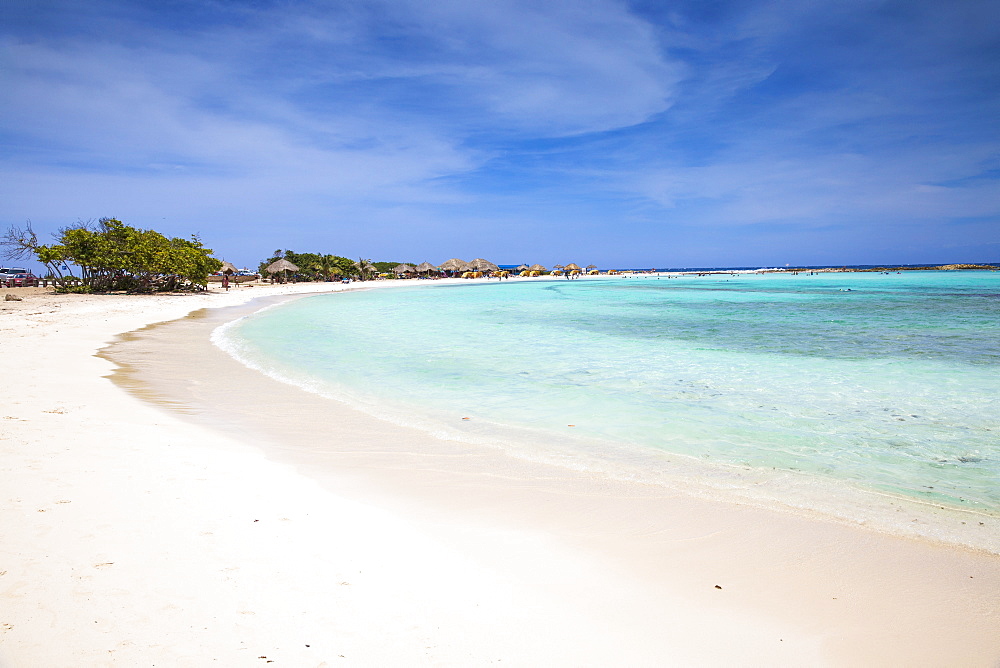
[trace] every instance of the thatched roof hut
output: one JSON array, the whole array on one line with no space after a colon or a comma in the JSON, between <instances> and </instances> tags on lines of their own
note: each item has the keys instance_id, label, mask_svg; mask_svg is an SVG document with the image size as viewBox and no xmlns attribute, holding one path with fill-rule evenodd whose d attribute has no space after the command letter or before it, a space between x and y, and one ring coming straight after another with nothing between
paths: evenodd
<instances>
[{"instance_id":1,"label":"thatched roof hut","mask_svg":"<svg viewBox=\"0 0 1000 668\"><path fill-rule=\"evenodd\" d=\"M231 263L227 261L222 261L222 266L219 270L220 273L227 274L234 274L239 271L237 267Z\"/></svg>"},{"instance_id":2,"label":"thatched roof hut","mask_svg":"<svg viewBox=\"0 0 1000 668\"><path fill-rule=\"evenodd\" d=\"M470 269L469 263L456 258L452 258L441 264L440 269L445 271L456 272L460 272L469 271Z\"/></svg>"},{"instance_id":3,"label":"thatched roof hut","mask_svg":"<svg viewBox=\"0 0 1000 668\"><path fill-rule=\"evenodd\" d=\"M415 267L415 271L419 273L423 273L427 272L436 271L438 268L425 261Z\"/></svg>"},{"instance_id":4,"label":"thatched roof hut","mask_svg":"<svg viewBox=\"0 0 1000 668\"><path fill-rule=\"evenodd\" d=\"M482 258L476 258L468 264L476 271L498 271L499 267L495 264Z\"/></svg>"},{"instance_id":5,"label":"thatched roof hut","mask_svg":"<svg viewBox=\"0 0 1000 668\"><path fill-rule=\"evenodd\" d=\"M413 273L417 270L413 266L403 263L393 268L393 272L397 275L407 273Z\"/></svg>"},{"instance_id":6,"label":"thatched roof hut","mask_svg":"<svg viewBox=\"0 0 1000 668\"><path fill-rule=\"evenodd\" d=\"M298 267L286 259L280 259L268 266L265 270L267 273L272 275L281 274L281 282L284 282L287 278L287 273L290 271L294 273L299 271L299 267Z\"/></svg>"},{"instance_id":7,"label":"thatched roof hut","mask_svg":"<svg viewBox=\"0 0 1000 668\"><path fill-rule=\"evenodd\" d=\"M299 267L298 267L286 259L280 259L270 265L266 268L266 271L271 274L289 271L295 272L299 271Z\"/></svg>"},{"instance_id":8,"label":"thatched roof hut","mask_svg":"<svg viewBox=\"0 0 1000 668\"><path fill-rule=\"evenodd\" d=\"M574 263L571 263L562 268L568 270L580 270L581 268L580 266Z\"/></svg>"},{"instance_id":9,"label":"thatched roof hut","mask_svg":"<svg viewBox=\"0 0 1000 668\"><path fill-rule=\"evenodd\" d=\"M531 271L546 271L546 267L543 266L539 264L533 264L535 265L531 265L528 269Z\"/></svg>"},{"instance_id":10,"label":"thatched roof hut","mask_svg":"<svg viewBox=\"0 0 1000 668\"><path fill-rule=\"evenodd\" d=\"M527 270L530 268L526 265L524 264L520 264L516 269L518 271L522 271Z\"/></svg>"}]
</instances>

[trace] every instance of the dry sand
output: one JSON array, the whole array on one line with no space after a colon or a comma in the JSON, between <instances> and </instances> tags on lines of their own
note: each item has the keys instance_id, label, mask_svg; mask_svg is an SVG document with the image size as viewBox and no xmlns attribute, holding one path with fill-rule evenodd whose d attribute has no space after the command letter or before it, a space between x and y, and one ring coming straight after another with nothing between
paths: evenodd
<instances>
[{"instance_id":1,"label":"dry sand","mask_svg":"<svg viewBox=\"0 0 1000 668\"><path fill-rule=\"evenodd\" d=\"M8 392L0 416L0 666L277 665L299 666L472 665L575 666L752 665L997 665L1000 660L1000 557L866 530L816 518L687 497L682 491L607 480L587 474L520 461L376 420L244 369L207 342L211 328L239 313L217 309L267 294L330 289L307 285L184 296L129 297L57 296L25 292L25 301L0 303L0 333ZM205 308L194 317L143 330L103 353L127 365L122 369L96 353L121 334Z\"/></svg>"}]
</instances>

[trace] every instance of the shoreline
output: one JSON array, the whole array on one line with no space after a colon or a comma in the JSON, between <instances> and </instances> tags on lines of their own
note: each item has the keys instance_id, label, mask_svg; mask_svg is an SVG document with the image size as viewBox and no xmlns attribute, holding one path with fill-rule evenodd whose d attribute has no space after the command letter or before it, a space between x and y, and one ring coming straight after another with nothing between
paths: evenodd
<instances>
[{"instance_id":1,"label":"shoreline","mask_svg":"<svg viewBox=\"0 0 1000 668\"><path fill-rule=\"evenodd\" d=\"M10 423L23 431L24 442L5 440L11 495L56 497L29 509L7 500L2 511L14 538L5 550L4 596L19 595L0 636L0 660L67 665L61 658L108 656L191 665L216 657L230 662L279 656L299 665L317 665L321 658L367 666L379 659L413 664L484 665L499 659L517 665L650 665L665 660L696 665L732 663L956 663L991 666L1000 656L994 639L1000 628L994 593L1000 589L1000 561L996 557L826 522L700 499L658 488L514 460L384 423L250 371L208 341L218 309L139 331L143 326L184 315L178 302L109 318L99 303L90 311L64 300L89 322L84 339L62 328L63 314L49 314L44 341L20 339L24 369L39 365L27 397L8 408ZM80 354L125 331L135 346L137 373L130 381L152 391L142 402L103 379L113 364ZM39 534L38 521L78 507L68 488L101 509ZM132 623L108 612L93 629L83 624L92 601L111 593ZM71 632L63 648L43 647L38 612ZM46 571L49 552L56 552L71 572ZM178 555L184 571L153 557L158 550ZM297 643L304 630L327 634L323 642ZM97 582L110 576L132 557L131 569L114 582ZM204 620L213 633L190 633L195 621ZM173 348L146 339L159 331ZM347 583L348 563L362 570ZM202 601L188 610L180 601Z\"/></svg>"},{"instance_id":2,"label":"shoreline","mask_svg":"<svg viewBox=\"0 0 1000 668\"><path fill-rule=\"evenodd\" d=\"M242 364L283 384L291 385L372 416L375 420L411 428L418 433L489 450L498 450L520 460L584 471L618 481L637 481L664 488L682 489L685 495L720 500L861 527L882 533L978 550L1000 557L1000 510L947 504L947 501L915 497L850 480L823 477L816 474L783 469L773 470L736 463L708 462L690 455L648 449L640 458L634 450L620 451L614 442L596 442L551 432L537 433L525 428L504 425L497 431L488 421L456 422L441 414L433 421L397 405L389 408L372 400L360 400L345 388L339 393L318 387L307 378L285 376L244 358L237 343L227 342L223 332L241 319L272 308L268 307L238 312L212 331L211 340Z\"/></svg>"}]
</instances>

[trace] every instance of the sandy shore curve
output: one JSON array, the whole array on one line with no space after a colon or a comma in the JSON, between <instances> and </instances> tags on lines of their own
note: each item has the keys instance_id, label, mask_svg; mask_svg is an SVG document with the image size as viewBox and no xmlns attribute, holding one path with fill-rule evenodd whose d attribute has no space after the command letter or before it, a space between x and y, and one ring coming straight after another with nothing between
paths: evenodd
<instances>
[{"instance_id":1,"label":"sandy shore curve","mask_svg":"<svg viewBox=\"0 0 1000 668\"><path fill-rule=\"evenodd\" d=\"M267 299L331 289L309 284L184 296L60 296L37 294L3 305L4 368L16 387L3 407L0 573L0 665L295 665L901 665L995 665L1000 659L1000 556L877 533L815 518L687 497L685 493L526 462L386 423L245 369L208 341L213 328Z\"/></svg>"}]
</instances>

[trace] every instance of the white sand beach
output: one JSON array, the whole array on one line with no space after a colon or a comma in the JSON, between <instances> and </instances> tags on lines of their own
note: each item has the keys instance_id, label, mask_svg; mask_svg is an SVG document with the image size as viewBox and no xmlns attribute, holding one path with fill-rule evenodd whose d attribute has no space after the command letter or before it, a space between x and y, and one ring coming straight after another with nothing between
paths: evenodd
<instances>
[{"instance_id":1,"label":"white sand beach","mask_svg":"<svg viewBox=\"0 0 1000 668\"><path fill-rule=\"evenodd\" d=\"M0 328L7 393L0 414L0 666L338 666L954 665L995 667L1000 661L1000 555L891 535L811 516L696 498L674 489L626 482L520 460L393 425L264 377L236 363L208 341L212 328L239 313L222 307L258 308L252 299L346 288L337 284L304 284L161 296L59 296L22 289L23 302L0 302ZM101 350L128 331L136 333L117 358L132 356L124 368Z\"/></svg>"}]
</instances>

